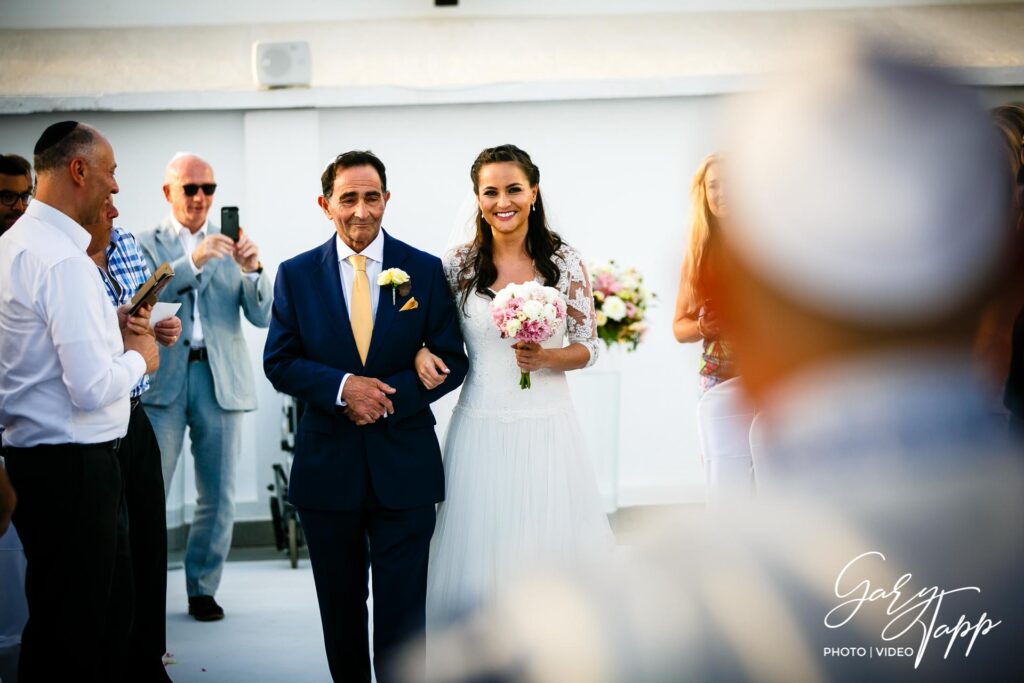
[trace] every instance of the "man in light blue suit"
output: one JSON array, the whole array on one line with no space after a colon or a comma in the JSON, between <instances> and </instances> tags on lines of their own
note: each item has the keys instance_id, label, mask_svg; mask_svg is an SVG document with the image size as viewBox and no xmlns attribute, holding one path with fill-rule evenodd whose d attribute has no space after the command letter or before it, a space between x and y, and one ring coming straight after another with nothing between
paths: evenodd
<instances>
[{"instance_id":1,"label":"man in light blue suit","mask_svg":"<svg viewBox=\"0 0 1024 683\"><path fill-rule=\"evenodd\" d=\"M168 165L163 189L172 213L156 228L137 237L152 270L165 261L170 263L176 276L160 295L160 301L181 303L182 343L161 350L161 372L143 399L161 447L165 487L168 491L182 449L185 427L189 428L199 497L187 543L185 565L190 614L200 622L221 619L225 614L214 598L231 541L233 523L235 471L239 455L243 412L257 408L250 356L242 334L241 315L258 328L269 326L272 300L272 281L263 271L256 245L242 231L236 243L207 219L216 187L212 166L194 154L177 154Z\"/></svg>"}]
</instances>

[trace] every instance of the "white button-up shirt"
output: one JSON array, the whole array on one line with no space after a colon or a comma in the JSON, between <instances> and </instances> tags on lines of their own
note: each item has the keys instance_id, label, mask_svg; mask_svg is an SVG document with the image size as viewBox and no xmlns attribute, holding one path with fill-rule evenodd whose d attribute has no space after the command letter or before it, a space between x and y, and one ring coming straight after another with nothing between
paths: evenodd
<instances>
[{"instance_id":1,"label":"white button-up shirt","mask_svg":"<svg viewBox=\"0 0 1024 683\"><path fill-rule=\"evenodd\" d=\"M37 199L28 206L23 217L0 239L0 416L4 445L25 448L42 444L99 443L125 436L130 416L129 393L145 373L145 361L136 351L125 352L115 309L110 304L98 270L85 251L91 240L88 232L65 214Z\"/></svg>"},{"instance_id":2,"label":"white button-up shirt","mask_svg":"<svg viewBox=\"0 0 1024 683\"><path fill-rule=\"evenodd\" d=\"M203 269L197 266L191 257L194 251L206 236L209 223L208 219L200 229L193 233L179 222L172 214L171 219L172 226L176 229L184 253L189 257L188 262L195 275L201 274ZM190 340L191 348L200 348L205 346L202 324L199 312L198 297L198 292L193 292L193 320Z\"/></svg>"},{"instance_id":3,"label":"white button-up shirt","mask_svg":"<svg viewBox=\"0 0 1024 683\"><path fill-rule=\"evenodd\" d=\"M378 304L380 287L377 280L382 271L384 238L382 229L373 241L359 254L367 257L365 266L368 279L371 302L371 313L375 321ZM351 294L355 272L354 268L348 260L348 257L356 253L336 235L336 240L339 262L339 269L342 287L347 310L351 313Z\"/></svg>"},{"instance_id":4,"label":"white button-up shirt","mask_svg":"<svg viewBox=\"0 0 1024 683\"><path fill-rule=\"evenodd\" d=\"M368 257L365 264L368 279L371 302L371 314L375 321L380 289L377 280L382 271L383 263L384 236L383 230L379 230L374 240L358 254ZM355 272L354 268L348 260L349 255L357 254L336 234L336 243L339 261L339 271L346 308L351 313L351 294ZM351 373L344 376L338 391L337 404L341 406L347 405L340 397L347 380Z\"/></svg>"},{"instance_id":5,"label":"white button-up shirt","mask_svg":"<svg viewBox=\"0 0 1024 683\"><path fill-rule=\"evenodd\" d=\"M189 256L188 262L196 277L203 272L203 268L197 267L192 257L193 252L208 234L209 220L205 221L202 227L194 233L178 221L172 214L170 217L171 223L177 232L179 240L185 254ZM199 309L198 290L193 295L193 325L190 340L191 348L200 348L205 346L205 341ZM242 273L247 278L254 281L258 278L258 272Z\"/></svg>"}]
</instances>

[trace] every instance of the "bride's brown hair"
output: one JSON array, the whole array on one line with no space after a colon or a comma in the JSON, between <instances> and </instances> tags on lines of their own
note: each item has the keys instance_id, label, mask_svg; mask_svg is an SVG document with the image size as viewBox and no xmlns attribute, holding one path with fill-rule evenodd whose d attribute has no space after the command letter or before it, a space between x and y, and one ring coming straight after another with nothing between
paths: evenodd
<instances>
[{"instance_id":1,"label":"bride's brown hair","mask_svg":"<svg viewBox=\"0 0 1024 683\"><path fill-rule=\"evenodd\" d=\"M560 276L558 268L552 261L552 257L564 243L558 234L550 230L547 224L541 193L539 189L540 171L526 152L511 144L505 145L484 149L475 160L470 171L474 194L479 197L479 171L486 165L496 163L514 163L524 172L531 188L538 188L536 200L528 219L528 231L525 243L526 252L533 260L535 267L544 279L544 285L555 286ZM472 245L472 258L462 265L458 279L463 310L470 293L474 291L489 298L495 297L489 288L497 280L497 272L493 257L493 235L478 206L475 220L476 235Z\"/></svg>"}]
</instances>

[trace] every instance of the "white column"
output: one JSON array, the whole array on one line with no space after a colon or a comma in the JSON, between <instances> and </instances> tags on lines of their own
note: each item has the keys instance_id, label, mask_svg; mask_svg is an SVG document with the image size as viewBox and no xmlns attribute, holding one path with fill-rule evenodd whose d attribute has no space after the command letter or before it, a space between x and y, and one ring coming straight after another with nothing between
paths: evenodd
<instances>
[{"instance_id":1,"label":"white column","mask_svg":"<svg viewBox=\"0 0 1024 683\"><path fill-rule=\"evenodd\" d=\"M326 240L334 232L315 203L320 191L320 175L327 160L319 158L319 117L315 110L248 111L243 117L243 147L244 203L240 205L240 224L259 247L266 274L273 279L279 263ZM243 325L255 376L259 408L245 416L236 492L236 520L269 518L269 494L266 487L272 480L272 463L284 461L285 454L280 449L281 427L281 398L265 377L262 361L266 330Z\"/></svg>"}]
</instances>

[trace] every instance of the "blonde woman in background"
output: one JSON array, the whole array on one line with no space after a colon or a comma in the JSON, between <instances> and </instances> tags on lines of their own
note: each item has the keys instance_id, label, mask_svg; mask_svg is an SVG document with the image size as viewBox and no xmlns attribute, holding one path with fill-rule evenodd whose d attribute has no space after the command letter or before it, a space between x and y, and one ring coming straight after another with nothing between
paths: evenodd
<instances>
[{"instance_id":1,"label":"blonde woman in background","mask_svg":"<svg viewBox=\"0 0 1024 683\"><path fill-rule=\"evenodd\" d=\"M691 186L692 207L691 230L677 296L673 330L676 339L681 343L703 342L699 373L702 393L735 375L727 347L719 337L719 322L717 313L706 292L706 282L710 248L720 229L719 220L726 215L728 208L720 177L721 159L717 154L710 154L702 160L694 176Z\"/></svg>"},{"instance_id":2,"label":"blonde woman in background","mask_svg":"<svg viewBox=\"0 0 1024 683\"><path fill-rule=\"evenodd\" d=\"M754 416L737 381L728 381L736 376L729 348L720 337L718 313L707 291L712 252L720 239L720 221L728 212L727 194L724 190L721 177L723 163L720 156L712 153L702 160L691 183L692 215L690 236L681 275L673 326L674 335L680 343L703 342L699 371L702 396L698 404L698 427L709 509L718 508L725 502L747 498L754 490L753 462L749 437Z\"/></svg>"}]
</instances>

